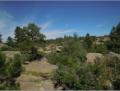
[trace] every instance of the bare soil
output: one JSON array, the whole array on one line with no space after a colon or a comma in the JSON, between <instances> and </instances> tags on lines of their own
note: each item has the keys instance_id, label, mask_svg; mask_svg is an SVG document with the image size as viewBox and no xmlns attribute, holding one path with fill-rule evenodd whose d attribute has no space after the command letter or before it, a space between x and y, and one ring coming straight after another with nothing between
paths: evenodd
<instances>
[{"instance_id":1,"label":"bare soil","mask_svg":"<svg viewBox=\"0 0 120 91\"><path fill-rule=\"evenodd\" d=\"M55 88L54 89L54 84L52 80L51 81L51 76L53 72L57 69L57 66L55 65L51 65L53 64L48 63L46 58L42 58L41 60L36 60L32 62L28 63L30 64L24 65L25 69L25 72L22 73L20 77L19 76L17 80L20 84L21 90L54 90Z\"/></svg>"}]
</instances>

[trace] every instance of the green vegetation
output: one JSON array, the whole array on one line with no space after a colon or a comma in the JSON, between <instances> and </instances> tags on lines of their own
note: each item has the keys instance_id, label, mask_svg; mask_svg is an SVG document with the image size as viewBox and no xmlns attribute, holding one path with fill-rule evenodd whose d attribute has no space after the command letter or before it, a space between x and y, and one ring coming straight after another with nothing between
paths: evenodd
<instances>
[{"instance_id":1,"label":"green vegetation","mask_svg":"<svg viewBox=\"0 0 120 91\"><path fill-rule=\"evenodd\" d=\"M83 90L97 90L116 89L120 89L120 70L120 59L117 57L112 57L108 55L105 55L104 59L96 59L95 63L93 64L88 64L86 61L86 51L89 52L107 53L108 53L107 45L107 41L105 42L100 40L100 44L92 43L96 41L95 40L94 37L93 37L88 34L85 37L82 42L79 37L73 36L65 36L61 43L63 43L63 48L62 52L58 53L52 53L49 55L48 56L50 63L58 65L59 68L56 71L53 77L53 79L55 82L55 87L62 86L64 90L65 89L69 89L78 90L78 89ZM117 36L117 40L115 36L115 38L117 42L118 38ZM114 48L116 49L115 46ZM112 42L111 40L110 42Z\"/></svg>"},{"instance_id":2,"label":"green vegetation","mask_svg":"<svg viewBox=\"0 0 120 91\"><path fill-rule=\"evenodd\" d=\"M107 44L105 43L101 44L93 44L92 48L91 49L92 51L90 52L101 53L108 53Z\"/></svg>"},{"instance_id":3,"label":"green vegetation","mask_svg":"<svg viewBox=\"0 0 120 91\"><path fill-rule=\"evenodd\" d=\"M84 44L85 50L86 48L89 52L93 44L93 42L91 38L89 33L87 33L84 40Z\"/></svg>"},{"instance_id":4,"label":"green vegetation","mask_svg":"<svg viewBox=\"0 0 120 91\"><path fill-rule=\"evenodd\" d=\"M15 78L19 76L20 76L22 69L21 59L19 55L15 55L13 59L6 60L6 56L2 53L0 53L0 89L3 90L9 90L20 89L19 86L19 84L15 82Z\"/></svg>"},{"instance_id":5,"label":"green vegetation","mask_svg":"<svg viewBox=\"0 0 120 91\"><path fill-rule=\"evenodd\" d=\"M119 81L120 73L119 69L120 65L120 59L112 57L107 56L106 55L104 59L97 59L95 63L96 64L89 64L86 62L85 53L86 55L85 50L80 44L80 42L71 41L70 44L69 43L65 46L64 47L63 51L61 53L51 54L48 57L51 63L58 65L59 68L58 69L55 73L53 79L55 82L55 87L60 86L64 87L62 88L70 90L68 89L79 90L77 89L84 90L95 90L116 89L120 89L119 86ZM70 45L71 43L71 46L68 45ZM114 63L113 61L114 59Z\"/></svg>"},{"instance_id":6,"label":"green vegetation","mask_svg":"<svg viewBox=\"0 0 120 91\"><path fill-rule=\"evenodd\" d=\"M108 49L114 52L119 53L120 53L120 22L115 28L114 26L110 34L110 39L111 39L108 44Z\"/></svg>"},{"instance_id":7,"label":"green vegetation","mask_svg":"<svg viewBox=\"0 0 120 91\"><path fill-rule=\"evenodd\" d=\"M12 47L10 48L9 49L13 50L11 49L13 48L19 51L22 51L20 52L24 55L30 55L26 57L30 57L28 58L24 58L28 60L26 61L30 61L41 57L42 55L39 54L37 50L37 48L45 42L45 37L40 31L41 28L40 28L36 25L32 23L29 24L27 25L29 26L23 26L23 28L22 28L18 26L16 27L15 32L15 36L14 38L8 37L7 41L7 45L10 47ZM4 47L0 50L4 50L6 49L7 51L7 47Z\"/></svg>"},{"instance_id":8,"label":"green vegetation","mask_svg":"<svg viewBox=\"0 0 120 91\"><path fill-rule=\"evenodd\" d=\"M101 37L91 36L88 32L85 37L79 37L75 32L73 36L69 36L65 35L64 38L57 38L53 40L45 40L45 35L44 35L40 32L41 28L36 25L32 23L31 23L26 26L21 27L17 26L15 30L15 37L13 38L9 36L6 43L2 43L2 39L1 36L3 35L0 35L0 43L3 44L0 48L0 89L11 90L16 89L20 89L18 83L16 83L15 79L20 76L21 73L23 69L22 66L25 61L33 61L42 57L45 56L47 57L49 62L58 66L58 68L55 72L52 79L55 83L55 87L62 86L64 90L65 89L82 90L110 90L114 89L116 90L120 89L120 58L115 56L110 56L109 52L111 51L113 52L120 53L120 37L119 39L120 33L120 23L115 27L112 30L109 36L110 40L103 41L104 37ZM88 52L100 53L104 55L104 58L95 60L95 63L88 63L87 60L86 56ZM58 51L53 51L57 49L51 48L50 54L43 51L45 53L43 53L37 49L39 48L44 49L50 44L55 46L55 48L59 46L61 47L61 49L58 53ZM12 58L8 58L1 52L4 51L20 51L21 55L16 55Z\"/></svg>"},{"instance_id":9,"label":"green vegetation","mask_svg":"<svg viewBox=\"0 0 120 91\"><path fill-rule=\"evenodd\" d=\"M9 36L7 39L7 45L13 47L15 47L15 44L13 39Z\"/></svg>"}]
</instances>

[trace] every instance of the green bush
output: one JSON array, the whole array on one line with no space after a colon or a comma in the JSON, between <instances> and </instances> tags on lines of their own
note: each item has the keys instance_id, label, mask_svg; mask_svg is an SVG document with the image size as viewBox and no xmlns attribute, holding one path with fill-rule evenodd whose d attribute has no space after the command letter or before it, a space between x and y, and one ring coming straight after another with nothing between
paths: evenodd
<instances>
[{"instance_id":1,"label":"green bush","mask_svg":"<svg viewBox=\"0 0 120 91\"><path fill-rule=\"evenodd\" d=\"M107 47L106 43L102 44L94 44L90 50L92 51L90 52L103 53L108 53Z\"/></svg>"},{"instance_id":2,"label":"green bush","mask_svg":"<svg viewBox=\"0 0 120 91\"><path fill-rule=\"evenodd\" d=\"M84 39L83 44L85 49L89 52L93 44L93 40L89 33L87 33Z\"/></svg>"},{"instance_id":3,"label":"green bush","mask_svg":"<svg viewBox=\"0 0 120 91\"><path fill-rule=\"evenodd\" d=\"M58 81L56 82L59 86L60 84L64 89L71 90L95 90L110 89L108 88L110 87L106 86L107 85L102 83L108 79L105 79L105 78L107 75L104 76L104 66L100 65L99 66L95 64L94 65L84 64L80 64L82 65L77 65L72 67L64 66L63 65L59 66L59 68L56 72L53 78L53 80Z\"/></svg>"},{"instance_id":4,"label":"green bush","mask_svg":"<svg viewBox=\"0 0 120 91\"><path fill-rule=\"evenodd\" d=\"M21 72L23 68L22 69L22 64L21 57L17 54L15 55L13 59L10 59L6 60L6 56L2 53L0 53L0 66L1 64L0 71L0 90L13 90L20 89L19 86L18 82L17 84L15 80L16 77L20 76Z\"/></svg>"},{"instance_id":5,"label":"green bush","mask_svg":"<svg viewBox=\"0 0 120 91\"><path fill-rule=\"evenodd\" d=\"M106 54L104 59L96 59L96 61L94 64L90 64L86 63L86 52L84 48L82 47L80 42L76 41L67 41L65 44L63 49L62 52L56 53L52 53L48 55L49 62L57 65L58 67L58 68L54 74L53 79L55 82L55 87L59 86L59 85L63 87L63 89L80 90L98 90L119 89L119 80L117 80L120 76L120 60L117 58L108 57ZM98 52L105 53L106 51L106 45L102 44L104 45L100 44L102 45L97 46L97 48L93 51ZM106 59L107 57L111 59Z\"/></svg>"},{"instance_id":6,"label":"green bush","mask_svg":"<svg viewBox=\"0 0 120 91\"><path fill-rule=\"evenodd\" d=\"M63 52L57 53L50 53L52 54L48 55L48 58L50 62L51 63L59 65L58 64L68 65L76 63L81 64L79 63L85 62L86 58L86 51L83 47L79 41L76 41L73 40L66 42L62 51Z\"/></svg>"},{"instance_id":7,"label":"green bush","mask_svg":"<svg viewBox=\"0 0 120 91\"><path fill-rule=\"evenodd\" d=\"M31 61L42 58L44 54L42 52L38 52L37 49L38 48L34 48L32 49L28 52L29 51L22 51L21 54L22 62L24 63L26 61Z\"/></svg>"},{"instance_id":8,"label":"green bush","mask_svg":"<svg viewBox=\"0 0 120 91\"><path fill-rule=\"evenodd\" d=\"M4 67L6 59L6 58L5 54L4 54L0 52L0 70L3 66Z\"/></svg>"},{"instance_id":9,"label":"green bush","mask_svg":"<svg viewBox=\"0 0 120 91\"><path fill-rule=\"evenodd\" d=\"M110 41L108 43L108 49L111 51L118 53L120 53L120 23L118 23L117 26L113 27L113 28L109 36L110 36Z\"/></svg>"},{"instance_id":10,"label":"green bush","mask_svg":"<svg viewBox=\"0 0 120 91\"><path fill-rule=\"evenodd\" d=\"M10 80L12 81L6 80L8 81L0 82L0 90L20 90L20 86L19 83L16 83L15 80Z\"/></svg>"},{"instance_id":11,"label":"green bush","mask_svg":"<svg viewBox=\"0 0 120 91\"><path fill-rule=\"evenodd\" d=\"M11 47L7 46L4 46L0 48L1 51L6 51L11 50Z\"/></svg>"},{"instance_id":12,"label":"green bush","mask_svg":"<svg viewBox=\"0 0 120 91\"><path fill-rule=\"evenodd\" d=\"M19 49L15 47L14 48L9 46L8 46L4 46L0 48L0 51L15 51Z\"/></svg>"},{"instance_id":13,"label":"green bush","mask_svg":"<svg viewBox=\"0 0 120 91\"><path fill-rule=\"evenodd\" d=\"M11 60L7 63L6 70L6 74L10 77L18 77L20 74L22 70L22 63L21 59L19 55L15 55L14 58L15 59L9 59Z\"/></svg>"}]
</instances>

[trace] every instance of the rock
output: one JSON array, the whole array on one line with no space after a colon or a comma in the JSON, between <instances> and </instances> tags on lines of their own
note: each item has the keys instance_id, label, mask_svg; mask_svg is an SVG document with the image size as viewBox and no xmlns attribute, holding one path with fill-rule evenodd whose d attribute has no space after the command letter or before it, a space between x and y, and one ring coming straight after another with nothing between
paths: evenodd
<instances>
[{"instance_id":1,"label":"rock","mask_svg":"<svg viewBox=\"0 0 120 91\"><path fill-rule=\"evenodd\" d=\"M100 59L104 57L103 54L99 53L88 53L86 57L87 57L87 62L90 63L94 63L95 62L97 58L101 58Z\"/></svg>"},{"instance_id":2,"label":"rock","mask_svg":"<svg viewBox=\"0 0 120 91\"><path fill-rule=\"evenodd\" d=\"M118 57L120 60L120 54L115 53L113 52L109 52L109 54L107 55L114 57Z\"/></svg>"}]
</instances>

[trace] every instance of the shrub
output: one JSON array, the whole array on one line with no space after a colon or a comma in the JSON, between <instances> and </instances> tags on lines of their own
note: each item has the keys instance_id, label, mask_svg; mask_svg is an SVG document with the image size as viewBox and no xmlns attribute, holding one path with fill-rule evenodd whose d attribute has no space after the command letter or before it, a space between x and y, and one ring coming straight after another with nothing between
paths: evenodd
<instances>
[{"instance_id":1,"label":"shrub","mask_svg":"<svg viewBox=\"0 0 120 91\"><path fill-rule=\"evenodd\" d=\"M12 90L19 89L19 85L20 84L16 83L15 78L19 76L22 70L22 68L21 59L19 55L14 55L16 56L12 59L10 59L6 60L6 56L2 53L0 53L0 67L1 65L0 70L0 90Z\"/></svg>"},{"instance_id":2,"label":"shrub","mask_svg":"<svg viewBox=\"0 0 120 91\"><path fill-rule=\"evenodd\" d=\"M20 74L22 70L22 63L21 59L19 55L15 55L14 58L15 59L10 59L9 63L8 61L6 68L7 66L6 71L6 73L8 76L13 78L14 77L18 77Z\"/></svg>"},{"instance_id":3,"label":"shrub","mask_svg":"<svg viewBox=\"0 0 120 91\"><path fill-rule=\"evenodd\" d=\"M80 64L84 64L86 61L85 62L86 58L86 52L82 45L81 45L80 41L76 40L77 41L73 40L68 40L70 41L67 41L64 45L62 52L58 53L53 53L48 56L48 60L49 59L51 63L59 65L57 66L59 67L54 76L53 79L57 81L57 84L61 84L64 88L65 89L78 89L78 87L76 87L80 84L78 82L79 78L78 74L79 72L77 73L79 67L83 65Z\"/></svg>"},{"instance_id":4,"label":"shrub","mask_svg":"<svg viewBox=\"0 0 120 91\"><path fill-rule=\"evenodd\" d=\"M102 53L108 53L107 46L105 43L103 44L94 44L91 49L91 52Z\"/></svg>"},{"instance_id":5,"label":"shrub","mask_svg":"<svg viewBox=\"0 0 120 91\"><path fill-rule=\"evenodd\" d=\"M38 49L34 47L33 49L32 47L30 51L21 51L21 56L23 63L26 61L34 61L32 60L41 59L39 58L43 57L44 54L42 52L38 52L37 50Z\"/></svg>"},{"instance_id":6,"label":"shrub","mask_svg":"<svg viewBox=\"0 0 120 91\"><path fill-rule=\"evenodd\" d=\"M0 52L0 70L3 66L4 67L6 59L6 58L5 54L4 54Z\"/></svg>"},{"instance_id":7,"label":"shrub","mask_svg":"<svg viewBox=\"0 0 120 91\"><path fill-rule=\"evenodd\" d=\"M114 27L113 28L109 36L110 36L110 40L111 39L108 43L108 49L114 52L119 53L120 53L120 23L118 23L118 25Z\"/></svg>"},{"instance_id":8,"label":"shrub","mask_svg":"<svg viewBox=\"0 0 120 91\"><path fill-rule=\"evenodd\" d=\"M108 89L110 88L106 87L106 83L105 86L102 81L104 81L102 80L106 81L106 78L105 80L103 75L104 73L103 74L100 72L104 72L104 67L103 69L102 65L98 66L99 65L80 64L82 65L76 64L76 66L70 67L61 65L60 67L59 65L59 69L56 72L53 78L53 80L57 81L56 83L57 85L55 86L60 85L65 89L78 90L95 90L104 89Z\"/></svg>"},{"instance_id":9,"label":"shrub","mask_svg":"<svg viewBox=\"0 0 120 91\"><path fill-rule=\"evenodd\" d=\"M83 47L79 41L69 40L71 41L66 42L63 48L62 52L58 53L50 53L52 54L48 55L48 58L51 63L55 64L59 65L57 64L69 65L73 63L74 64L75 63L79 63L79 64L83 62L85 62L86 58L86 51Z\"/></svg>"},{"instance_id":10,"label":"shrub","mask_svg":"<svg viewBox=\"0 0 120 91\"><path fill-rule=\"evenodd\" d=\"M9 46L4 46L0 48L1 51L15 51L19 49L14 47L15 48L13 48Z\"/></svg>"}]
</instances>

